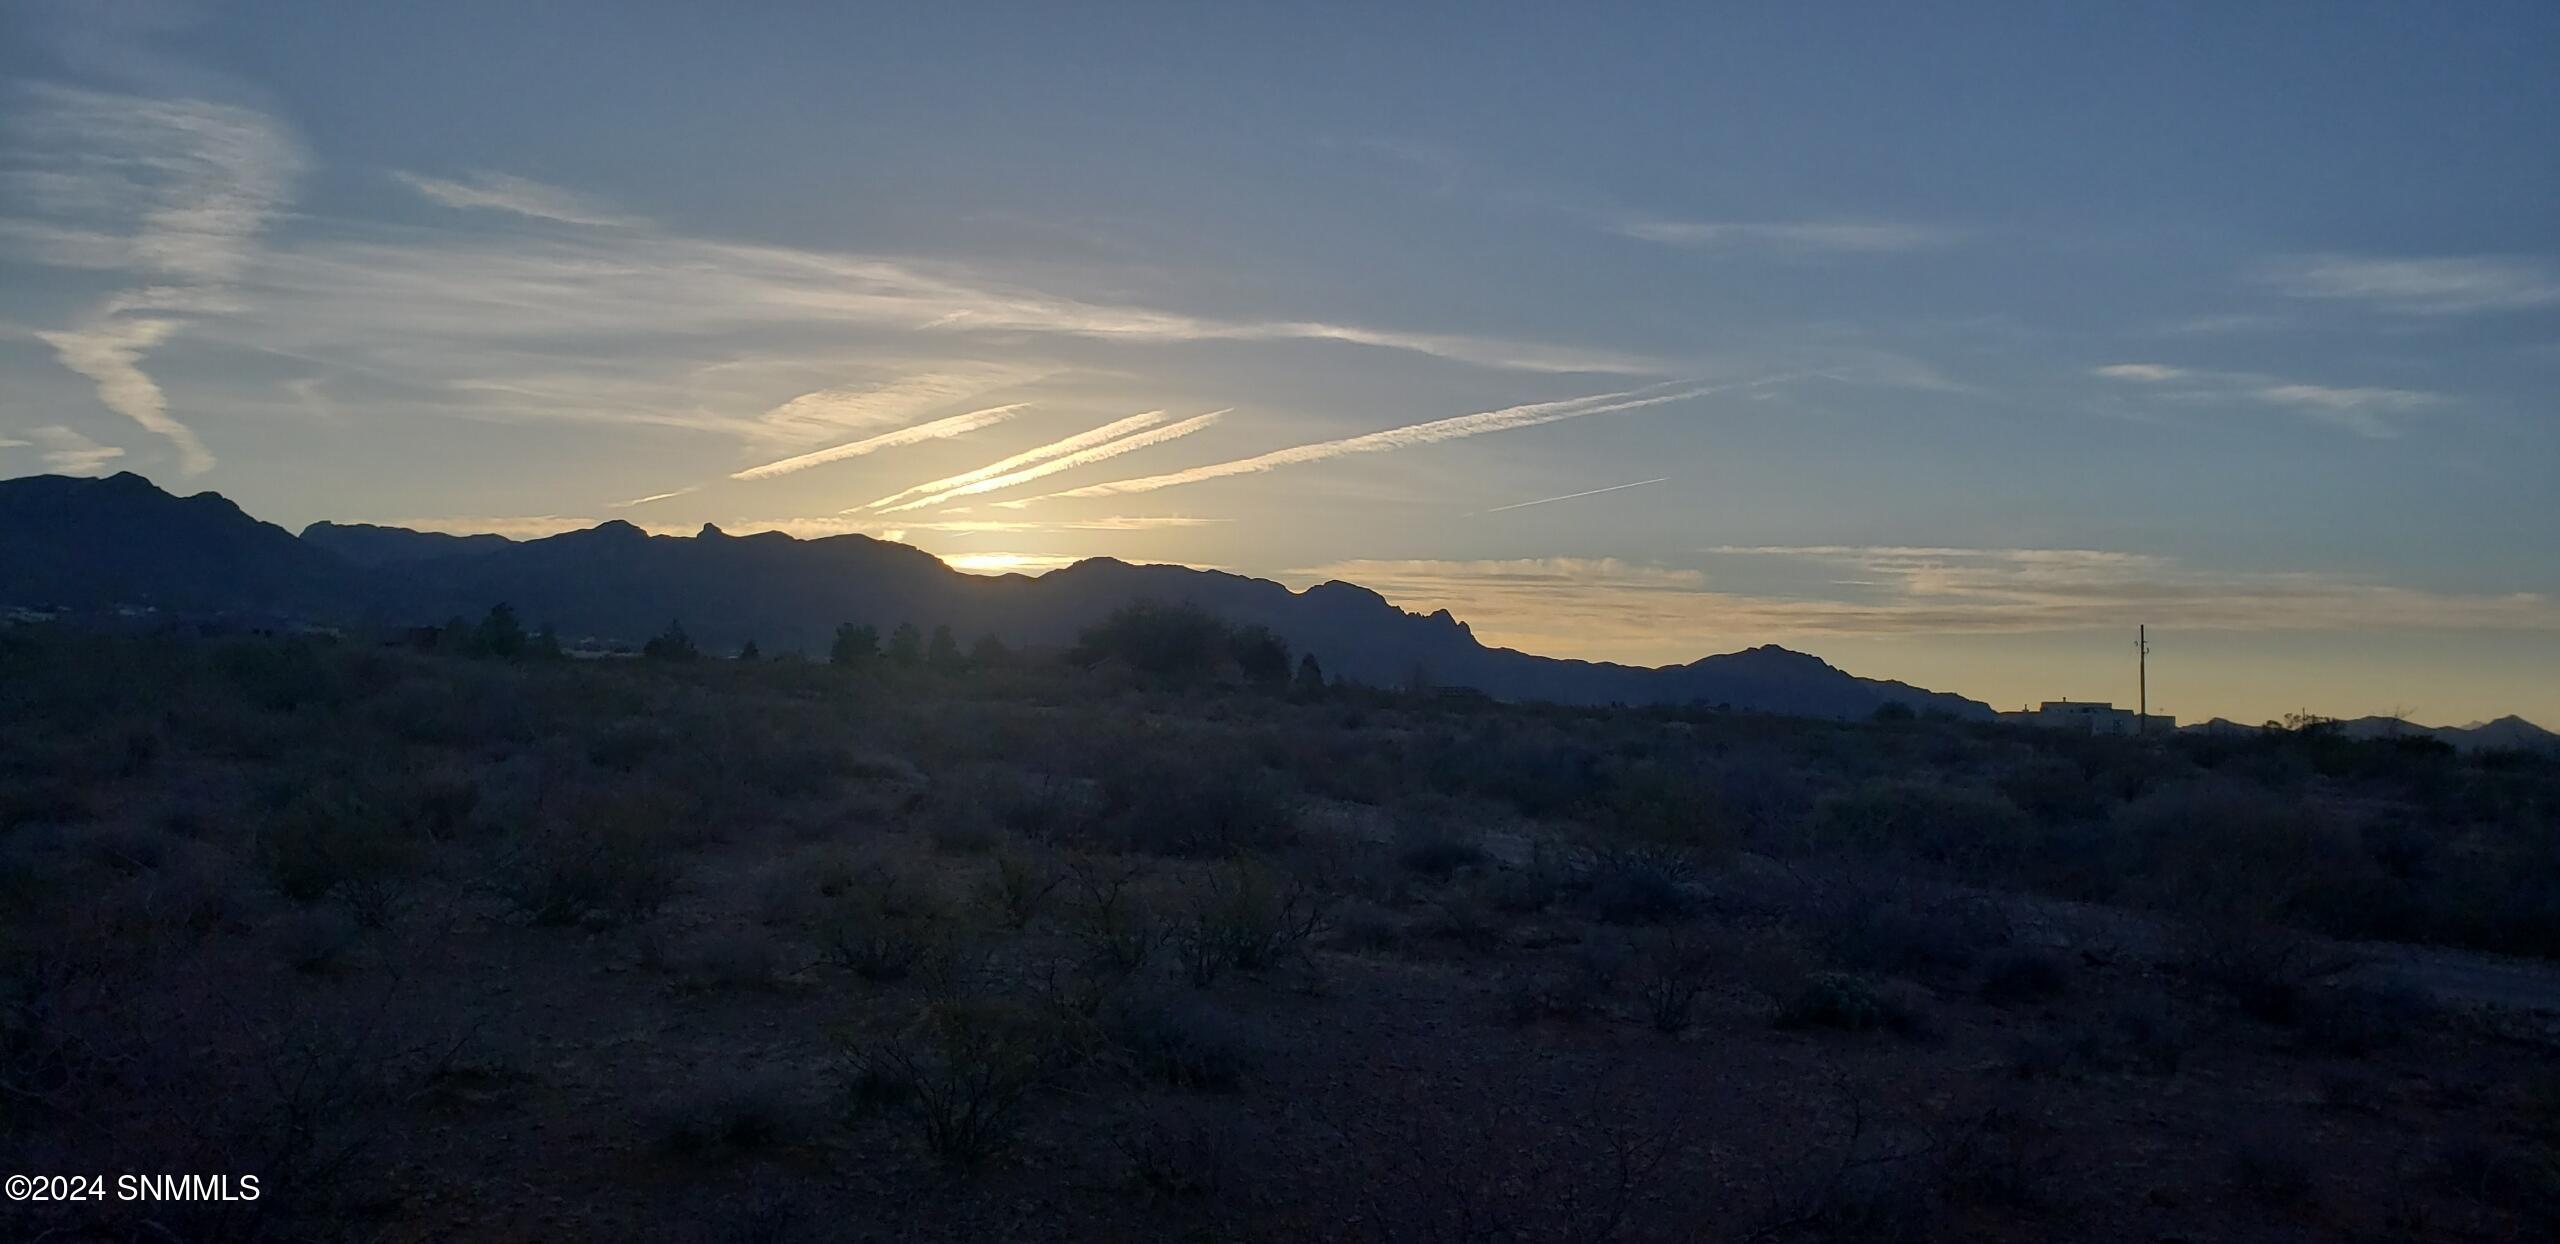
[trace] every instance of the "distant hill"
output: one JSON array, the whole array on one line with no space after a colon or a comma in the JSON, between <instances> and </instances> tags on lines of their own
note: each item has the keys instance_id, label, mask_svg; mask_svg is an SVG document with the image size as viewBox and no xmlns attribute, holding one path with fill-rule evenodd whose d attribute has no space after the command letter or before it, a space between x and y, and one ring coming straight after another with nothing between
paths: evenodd
<instances>
[{"instance_id":1,"label":"distant hill","mask_svg":"<svg viewBox=\"0 0 2560 1244\"><path fill-rule=\"evenodd\" d=\"M2461 750L2531 750L2560 751L2560 736L2515 714L2458 727L2429 727L2397 718L2377 715L2338 721L2335 726L2344 737L2367 740L2397 737L2421 737L2437 739ZM2207 733L2253 733L2263 727L2217 718L2185 727L2184 731Z\"/></svg>"},{"instance_id":2,"label":"distant hill","mask_svg":"<svg viewBox=\"0 0 2560 1244\"><path fill-rule=\"evenodd\" d=\"M301 540L361 566L381 566L429 560L434 558L496 551L510 547L514 541L496 534L459 535L366 524L341 524L324 521L309 524L300 535Z\"/></svg>"},{"instance_id":3,"label":"distant hill","mask_svg":"<svg viewBox=\"0 0 2560 1244\"><path fill-rule=\"evenodd\" d=\"M1830 718L1865 717L1887 702L1979 721L1993 716L1988 706L1960 696L1851 675L1811 656L1771 645L1654 668L1551 658L1485 645L1447 611L1415 615L1359 585L1330 581L1299 592L1270 581L1219 572L1094 558L1038 577L963 575L914 547L853 534L805 541L777 532L735 537L708 526L693 537L652 536L623 521L532 541L317 523L300 537L251 517L215 493L178 498L127 472L103 480L45 476L0 481L0 604L151 604L174 610L258 611L339 623L395 626L478 614L500 600L567 635L639 641L676 619L714 652L752 638L766 649L821 654L838 623L950 625L964 642L989 633L1013 645L1058 646L1120 606L1141 599L1191 603L1237 621L1263 624L1321 662L1329 674L1372 685L1428 684L1476 689L1498 698L1580 704L1701 704Z\"/></svg>"}]
</instances>

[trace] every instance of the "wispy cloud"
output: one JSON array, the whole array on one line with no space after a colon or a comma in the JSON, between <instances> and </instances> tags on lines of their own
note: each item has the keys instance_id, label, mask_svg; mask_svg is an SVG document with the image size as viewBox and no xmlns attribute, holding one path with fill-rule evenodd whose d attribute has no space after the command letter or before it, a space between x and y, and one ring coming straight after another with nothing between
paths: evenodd
<instances>
[{"instance_id":1,"label":"wispy cloud","mask_svg":"<svg viewBox=\"0 0 2560 1244\"><path fill-rule=\"evenodd\" d=\"M570 191L512 175L482 170L468 172L462 180L433 178L406 171L394 171L391 176L424 197L446 207L468 210L495 210L533 218L587 226L630 227L644 225L646 221L599 208Z\"/></svg>"},{"instance_id":2,"label":"wispy cloud","mask_svg":"<svg viewBox=\"0 0 2560 1244\"><path fill-rule=\"evenodd\" d=\"M1021 402L951 416L736 471L729 477L738 480L762 480L884 450L964 435L1009 419L1025 406Z\"/></svg>"},{"instance_id":3,"label":"wispy cloud","mask_svg":"<svg viewBox=\"0 0 2560 1244\"><path fill-rule=\"evenodd\" d=\"M1017 486L1054 474L1113 458L1190 435L1211 425L1229 411L1222 409L1121 437L1015 471L985 479L888 507L883 513L892 513L948 503L959 498Z\"/></svg>"},{"instance_id":4,"label":"wispy cloud","mask_svg":"<svg viewBox=\"0 0 2560 1244\"><path fill-rule=\"evenodd\" d=\"M74 217L81 223L71 230L41 221L14 220L11 236L26 238L68 232L84 240L68 262L126 272L145 284L110 298L76 325L39 334L64 365L95 382L102 403L174 445L183 474L202 474L216 462L202 441L169 411L167 395L142 367L143 358L197 314L230 308L235 284L247 273L257 238L282 207L304 160L297 145L263 114L203 100L168 100L46 85L22 89L27 105L11 127L16 168L8 181L33 211Z\"/></svg>"},{"instance_id":5,"label":"wispy cloud","mask_svg":"<svg viewBox=\"0 0 2560 1244\"><path fill-rule=\"evenodd\" d=\"M28 434L40 450L48 467L59 473L76 475L98 473L112 460L124 456L126 451L119 447L103 445L68 427L55 425L33 428ZM27 442L4 442L21 446Z\"/></svg>"},{"instance_id":6,"label":"wispy cloud","mask_svg":"<svg viewBox=\"0 0 2560 1244\"><path fill-rule=\"evenodd\" d=\"M2170 557L2110 550L1851 546L1746 546L1706 551L1802 583L1797 589L1721 590L1705 570L1603 559L1349 561L1290 570L1284 576L1295 585L1339 578L1368 585L1409 610L1450 609L1487 642L1558 655L1646 663L1686 661L1718 648L1791 637L2010 634L2113 630L2133 616L2194 632L2335 631L2391 628L2560 632L2560 602L2542 594L2444 594L2332 574L2202 569Z\"/></svg>"},{"instance_id":7,"label":"wispy cloud","mask_svg":"<svg viewBox=\"0 0 2560 1244\"><path fill-rule=\"evenodd\" d=\"M1500 513L1604 494L1667 482L1669 477L1656 478L1510 504L1478 512L1482 514Z\"/></svg>"},{"instance_id":8,"label":"wispy cloud","mask_svg":"<svg viewBox=\"0 0 2560 1244\"><path fill-rule=\"evenodd\" d=\"M1224 524L1234 520L1224 518L1172 515L1139 515L1050 520L935 520L903 523L901 529L960 534L1012 534L1054 531L1091 531L1124 532L1177 528L1192 528Z\"/></svg>"},{"instance_id":9,"label":"wispy cloud","mask_svg":"<svg viewBox=\"0 0 2560 1244\"><path fill-rule=\"evenodd\" d=\"M2150 383L2174 381L2188 376L2190 372L2186 368L2154 363L2123 363L2101 366L2093 369L2093 374L2105 378Z\"/></svg>"},{"instance_id":10,"label":"wispy cloud","mask_svg":"<svg viewBox=\"0 0 2560 1244\"><path fill-rule=\"evenodd\" d=\"M868 510L886 507L915 497L938 493L991 479L1026 466L1080 451L1159 424L1167 417L1162 410L1141 412L1080 433L1034 447L973 470L914 485L856 508Z\"/></svg>"},{"instance_id":11,"label":"wispy cloud","mask_svg":"<svg viewBox=\"0 0 2560 1244\"><path fill-rule=\"evenodd\" d=\"M2155 386L2175 386L2172 395L2186 400L2243 401L2286 408L2370 438L2385 439L2397 436L2399 430L2386 416L2406 415L2445 405L2451 400L2442 394L2400 388L2336 386L2291 381L2258 373L2194 369L2155 363L2120 363L2094 368L2092 374L2105 379Z\"/></svg>"},{"instance_id":12,"label":"wispy cloud","mask_svg":"<svg viewBox=\"0 0 2560 1244\"><path fill-rule=\"evenodd\" d=\"M2560 274L2542 259L2514 256L2398 258L2323 254L2288 257L2267 262L2258 270L2260 280L2293 297L2353 302L2384 311L2421 315L2452 315L2532 309L2560 304Z\"/></svg>"},{"instance_id":13,"label":"wispy cloud","mask_svg":"<svg viewBox=\"0 0 2560 1244\"><path fill-rule=\"evenodd\" d=\"M1522 405L1452 417L1267 452L1263 454L1163 474L1101 483L1055 493L1051 497L1072 498L1140 493L1353 455L1385 452L1591 416L1645 408L1732 390L1765 387L1798 377L1778 376L1743 382L1624 391ZM1000 503L1017 508L1047 497Z\"/></svg>"},{"instance_id":14,"label":"wispy cloud","mask_svg":"<svg viewBox=\"0 0 2560 1244\"><path fill-rule=\"evenodd\" d=\"M803 443L852 432L905 425L934 410L946 408L1039 378L1043 369L989 364L965 364L894 375L878 382L837 386L802 394L776 406L755 420L747 433L755 439L783 444Z\"/></svg>"},{"instance_id":15,"label":"wispy cloud","mask_svg":"<svg viewBox=\"0 0 2560 1244\"><path fill-rule=\"evenodd\" d=\"M1944 248L1963 238L1957 230L1897 222L1817 220L1797 221L1705 221L1626 216L1610 221L1610 230L1624 237L1693 250L1741 250L1880 254Z\"/></svg>"}]
</instances>

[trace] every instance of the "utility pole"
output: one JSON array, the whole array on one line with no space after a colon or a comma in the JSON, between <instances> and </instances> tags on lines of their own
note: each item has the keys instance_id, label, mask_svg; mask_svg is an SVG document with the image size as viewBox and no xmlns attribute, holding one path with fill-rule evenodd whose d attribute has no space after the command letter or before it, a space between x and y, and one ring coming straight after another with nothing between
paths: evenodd
<instances>
[{"instance_id":1,"label":"utility pole","mask_svg":"<svg viewBox=\"0 0 2560 1244\"><path fill-rule=\"evenodd\" d=\"M2138 704L2137 733L2148 735L2147 689L2147 657L2150 650L2147 641L2147 625L2138 624L2137 639L2138 663Z\"/></svg>"}]
</instances>

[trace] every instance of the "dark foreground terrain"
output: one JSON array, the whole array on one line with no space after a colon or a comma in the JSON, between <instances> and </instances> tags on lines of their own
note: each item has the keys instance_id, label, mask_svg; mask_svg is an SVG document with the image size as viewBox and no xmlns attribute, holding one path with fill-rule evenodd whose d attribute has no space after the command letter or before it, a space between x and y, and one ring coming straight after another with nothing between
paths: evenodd
<instances>
[{"instance_id":1,"label":"dark foreground terrain","mask_svg":"<svg viewBox=\"0 0 2560 1244\"><path fill-rule=\"evenodd\" d=\"M1919 719L1848 725L1736 714L1563 710L1132 672L1150 662L898 661L546 660L388 650L366 642L106 637L0 630L0 1168L107 1179L107 1202L0 1209L7 1238L174 1240L1353 1239L1357 1241L2547 1239L2560 1229L2560 1081L2543 964L2560 952L2560 766L2548 757L2338 738L2319 728L2139 742ZM122 1173L257 1176L254 1203L118 1202Z\"/></svg>"}]
</instances>

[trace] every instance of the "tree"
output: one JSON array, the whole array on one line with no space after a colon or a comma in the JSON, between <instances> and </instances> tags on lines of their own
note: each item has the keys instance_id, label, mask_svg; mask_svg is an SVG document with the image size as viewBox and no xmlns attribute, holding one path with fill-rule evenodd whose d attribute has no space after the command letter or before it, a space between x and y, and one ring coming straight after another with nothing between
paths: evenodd
<instances>
[{"instance_id":1,"label":"tree","mask_svg":"<svg viewBox=\"0 0 2560 1244\"><path fill-rule=\"evenodd\" d=\"M1290 677L1289 644L1267 628L1257 624L1236 628L1230 633L1228 647L1230 655L1247 681L1257 686L1276 688L1285 684Z\"/></svg>"},{"instance_id":2,"label":"tree","mask_svg":"<svg viewBox=\"0 0 2560 1244\"><path fill-rule=\"evenodd\" d=\"M530 653L534 658L542 660L554 660L562 658L565 654L553 625L546 621L540 628L531 643Z\"/></svg>"},{"instance_id":3,"label":"tree","mask_svg":"<svg viewBox=\"0 0 2560 1244\"><path fill-rule=\"evenodd\" d=\"M878 632L875 627L845 622L837 628L830 651L830 664L845 666L863 664L880 656Z\"/></svg>"},{"instance_id":4,"label":"tree","mask_svg":"<svg viewBox=\"0 0 2560 1244\"><path fill-rule=\"evenodd\" d=\"M927 651L926 660L929 667L940 673L954 673L961 670L965 663L950 627L946 624L938 624L932 632Z\"/></svg>"},{"instance_id":5,"label":"tree","mask_svg":"<svg viewBox=\"0 0 2560 1244\"><path fill-rule=\"evenodd\" d=\"M892 662L903 667L913 667L921 661L922 637L917 628L910 622L902 622L893 630L888 641L887 654Z\"/></svg>"},{"instance_id":6,"label":"tree","mask_svg":"<svg viewBox=\"0 0 2560 1244\"><path fill-rule=\"evenodd\" d=\"M750 638L742 646L737 655L736 659L741 662L756 662L763 658L758 644Z\"/></svg>"},{"instance_id":7,"label":"tree","mask_svg":"<svg viewBox=\"0 0 2560 1244\"><path fill-rule=\"evenodd\" d=\"M1300 694L1312 696L1322 694L1326 686L1324 674L1315 655L1310 652L1302 655L1296 670L1295 689Z\"/></svg>"},{"instance_id":8,"label":"tree","mask_svg":"<svg viewBox=\"0 0 2560 1244\"><path fill-rule=\"evenodd\" d=\"M970 666L980 670L1000 668L1011 663L1013 653L994 634L985 634L978 638L970 649L968 659Z\"/></svg>"},{"instance_id":9,"label":"tree","mask_svg":"<svg viewBox=\"0 0 2560 1244\"><path fill-rule=\"evenodd\" d=\"M504 659L515 659L525 654L526 635L511 605L502 602L492 606L473 633L470 645L473 654Z\"/></svg>"},{"instance_id":10,"label":"tree","mask_svg":"<svg viewBox=\"0 0 2560 1244\"><path fill-rule=\"evenodd\" d=\"M647 641L643 648L643 658L667 661L692 661L700 655L698 649L679 621L671 621L667 631Z\"/></svg>"}]
</instances>

